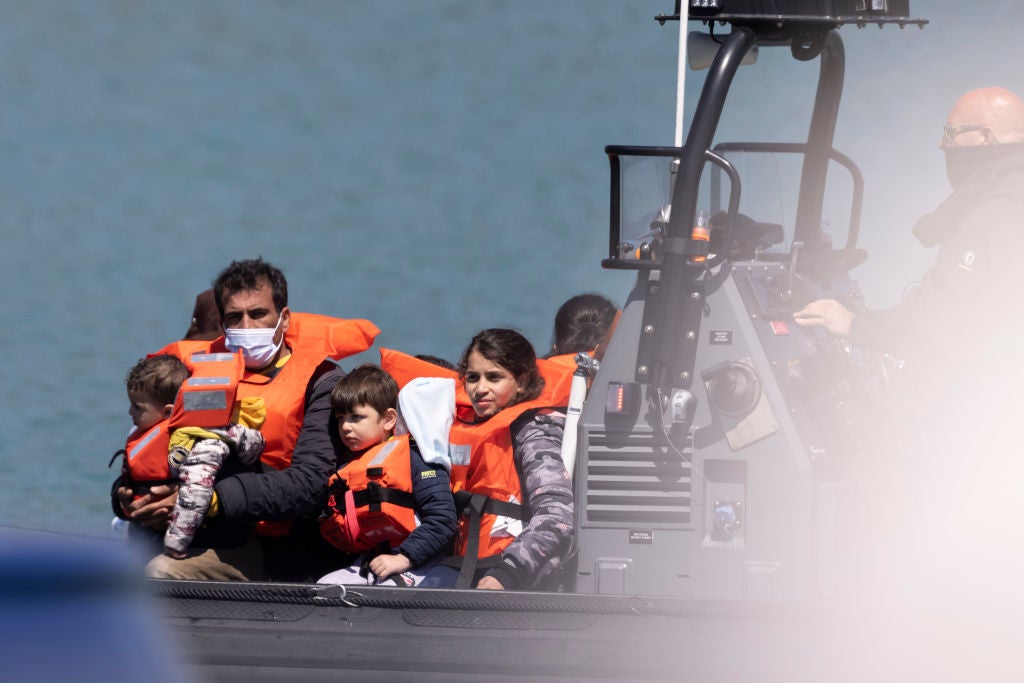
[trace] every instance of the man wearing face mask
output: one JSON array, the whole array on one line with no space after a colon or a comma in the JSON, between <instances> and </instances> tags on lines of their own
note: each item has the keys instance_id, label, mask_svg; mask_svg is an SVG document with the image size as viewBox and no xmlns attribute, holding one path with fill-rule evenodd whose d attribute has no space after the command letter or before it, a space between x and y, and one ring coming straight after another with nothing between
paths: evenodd
<instances>
[{"instance_id":1,"label":"man wearing face mask","mask_svg":"<svg viewBox=\"0 0 1024 683\"><path fill-rule=\"evenodd\" d=\"M1024 254L1024 100L1002 87L987 87L967 92L954 103L940 140L953 193L914 226L914 234L925 247L939 246L936 261L921 281L900 303L888 309L852 312L834 299L815 300L793 315L796 324L821 327L851 343L902 359L908 389L905 404L899 404L897 432L903 440L883 466L892 478L886 522L909 548L916 583L925 582L954 603L958 594L966 605L981 605L986 595L1024 599L1017 574L1024 569L1024 554L1020 550L1024 519L1011 503L1017 500L1024 470L1019 452L1020 391L1024 385L1024 363L1019 347L1024 341L1024 270L1019 263Z\"/></svg>"},{"instance_id":2,"label":"man wearing face mask","mask_svg":"<svg viewBox=\"0 0 1024 683\"><path fill-rule=\"evenodd\" d=\"M189 557L180 561L163 555L155 557L146 568L152 577L216 580L300 580L316 576L318 558L328 565L338 562L332 551L317 540L321 537L312 517L320 510L328 476L340 466L338 453L346 453L334 429L329 393L343 373L334 361L369 349L379 331L370 321L339 319L290 311L287 302L287 283L281 271L260 259L235 261L214 280L214 296L225 333L214 341L176 341L159 352L178 355L187 365L192 354L242 350L246 368L235 398L262 397L267 415L261 431L266 442L261 459L262 472L239 472L218 479L205 526L196 537ZM165 527L176 497L176 487L155 487L133 502L133 492L122 487L118 492L122 508L132 521L155 529Z\"/></svg>"},{"instance_id":3,"label":"man wearing face mask","mask_svg":"<svg viewBox=\"0 0 1024 683\"><path fill-rule=\"evenodd\" d=\"M947 173L953 192L936 209L919 220L913 232L925 247L940 246L934 265L900 303L888 309L855 312L832 299L815 300L793 314L798 325L822 327L834 335L847 338L852 344L884 352L906 361L906 372L921 394L942 395L953 386L961 397L963 389L957 382L976 382L1004 374L1015 357L1024 312L1019 304L1024 282L1018 262L1024 254L1024 101L1005 88L989 87L966 92L952 107L939 146L945 152Z\"/></svg>"},{"instance_id":4,"label":"man wearing face mask","mask_svg":"<svg viewBox=\"0 0 1024 683\"><path fill-rule=\"evenodd\" d=\"M1014 287L1024 224L1024 101L1004 88L992 87L969 91L956 102L946 123L940 145L946 156L947 175L954 192L934 211L921 218L913 232L925 247L941 246L936 263L909 297L891 309L855 313L833 299L815 300L793 315L798 324L823 327L836 336L848 337L852 343L904 355L925 352L942 356L963 352L953 326L961 328L966 324L988 326L973 309L983 309L992 300L1017 295L1021 290Z\"/></svg>"}]
</instances>

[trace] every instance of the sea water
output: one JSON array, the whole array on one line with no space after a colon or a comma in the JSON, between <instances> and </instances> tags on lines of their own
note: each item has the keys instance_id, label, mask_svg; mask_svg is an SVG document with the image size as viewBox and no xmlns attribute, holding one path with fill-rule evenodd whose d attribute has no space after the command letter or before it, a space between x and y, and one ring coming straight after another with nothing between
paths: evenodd
<instances>
[{"instance_id":1,"label":"sea water","mask_svg":"<svg viewBox=\"0 0 1024 683\"><path fill-rule=\"evenodd\" d=\"M671 145L674 133L677 26L659 27L653 16L673 11L672 0L592 0L489 2L476 0L147 2L103 0L94 3L0 1L0 223L3 238L0 411L0 524L106 535L110 520L108 462L130 428L123 379L137 359L184 334L194 298L230 260L262 256L286 272L292 310L371 319L382 329L377 345L456 360L471 335L484 327L513 326L545 352L555 310L567 296L594 290L623 303L633 277L599 268L608 248L608 144ZM1001 58L981 71L982 56L950 47L957 32L990 28L944 9L925 32L843 29L850 69L836 147L861 158L869 184L864 240L884 256L865 276L884 304L929 256L909 239L909 223L942 196L941 157L933 150L946 110L959 91L999 76L1014 89L1021 42L1007 40ZM800 140L805 134L817 66L764 57L762 71L740 76L719 139ZM998 32L1015 27L1020 11L1006 1ZM688 113L700 91L700 75L687 76ZM913 8L920 16L941 10L920 1ZM376 360L376 350L341 364Z\"/></svg>"}]
</instances>

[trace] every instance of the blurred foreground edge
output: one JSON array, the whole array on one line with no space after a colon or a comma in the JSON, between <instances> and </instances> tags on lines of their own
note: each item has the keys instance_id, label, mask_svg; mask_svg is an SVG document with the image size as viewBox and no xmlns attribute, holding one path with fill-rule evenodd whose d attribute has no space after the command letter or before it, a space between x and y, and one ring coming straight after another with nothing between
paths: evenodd
<instances>
[{"instance_id":1,"label":"blurred foreground edge","mask_svg":"<svg viewBox=\"0 0 1024 683\"><path fill-rule=\"evenodd\" d=\"M181 659L183 650L159 618L142 580L142 561L124 544L111 541L5 527L0 527L0 657L3 681L112 681L126 676L155 683L172 683L197 680L193 674L187 674Z\"/></svg>"}]
</instances>

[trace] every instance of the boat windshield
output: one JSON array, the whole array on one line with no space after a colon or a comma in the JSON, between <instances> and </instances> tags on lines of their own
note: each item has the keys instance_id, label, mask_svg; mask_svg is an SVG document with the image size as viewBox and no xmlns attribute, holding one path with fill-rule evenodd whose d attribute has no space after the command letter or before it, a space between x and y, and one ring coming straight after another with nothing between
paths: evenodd
<instances>
[{"instance_id":1,"label":"boat windshield","mask_svg":"<svg viewBox=\"0 0 1024 683\"><path fill-rule=\"evenodd\" d=\"M774 254L788 254L795 238L803 153L787 151L762 151L722 150L721 154L736 168L742 183L739 212L757 223L781 226L782 240L766 247L760 252L767 256ZM840 156L841 162L834 159L830 161L820 217L815 217L820 227L823 246L836 248L855 247L860 200L860 172L844 157ZM721 175L717 168L712 168L710 182L702 182L701 201L708 203L712 215L726 207L728 183L721 183L716 177Z\"/></svg>"},{"instance_id":2,"label":"boat windshield","mask_svg":"<svg viewBox=\"0 0 1024 683\"><path fill-rule=\"evenodd\" d=\"M659 148L644 154L641 147L614 156L613 183L617 194L613 199L611 260L623 267L659 261L658 248L671 214L671 196L678 158ZM739 212L748 223L757 224L763 235L755 252L764 258L782 257L789 253L795 236L801 171L803 155L799 145L780 145L786 149L775 150L753 143L736 143L736 148L725 144L719 154L733 165L741 181ZM830 164L819 223L822 246L840 248L855 246L861 189L859 171L843 156L837 154ZM697 207L698 215L703 211L715 229L718 216L727 209L731 184L720 166L707 163L701 178ZM758 148L753 150L745 149L749 144Z\"/></svg>"}]
</instances>

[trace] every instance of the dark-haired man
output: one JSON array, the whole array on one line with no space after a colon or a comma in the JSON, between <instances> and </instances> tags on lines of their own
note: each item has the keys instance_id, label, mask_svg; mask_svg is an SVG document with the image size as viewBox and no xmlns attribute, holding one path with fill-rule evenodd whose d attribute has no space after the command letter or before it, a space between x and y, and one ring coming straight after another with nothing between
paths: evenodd
<instances>
[{"instance_id":1,"label":"dark-haired man","mask_svg":"<svg viewBox=\"0 0 1024 683\"><path fill-rule=\"evenodd\" d=\"M247 371L239 385L237 398L261 397L267 414L262 431L266 443L260 472L241 472L219 479L205 526L188 558L180 560L158 555L147 565L147 573L152 577L218 580L250 580L255 579L306 580L337 566L337 555L324 544L312 519L321 507L328 477L341 465L336 454L345 452L333 427L329 392L343 373L334 361L368 349L379 330L370 322L291 312L288 306L287 283L281 271L261 259L233 261L212 284L225 335L211 342L183 341L170 344L160 352L176 354L187 363L193 353L242 350ZM129 490L120 490L122 507L132 521L155 528L165 527L177 493L173 488L158 487L132 503ZM248 534L254 524L256 536Z\"/></svg>"}]
</instances>

